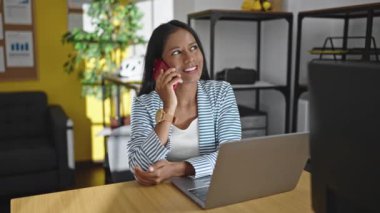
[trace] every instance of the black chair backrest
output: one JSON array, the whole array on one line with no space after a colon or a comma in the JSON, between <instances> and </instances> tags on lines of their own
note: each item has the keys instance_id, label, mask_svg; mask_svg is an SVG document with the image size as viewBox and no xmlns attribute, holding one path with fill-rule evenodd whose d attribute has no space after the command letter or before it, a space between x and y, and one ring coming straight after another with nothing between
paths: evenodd
<instances>
[{"instance_id":1,"label":"black chair backrest","mask_svg":"<svg viewBox=\"0 0 380 213\"><path fill-rule=\"evenodd\" d=\"M47 97L44 92L2 92L0 95L0 142L10 140L26 138L34 138L47 137L47 126L48 112Z\"/></svg>"}]
</instances>

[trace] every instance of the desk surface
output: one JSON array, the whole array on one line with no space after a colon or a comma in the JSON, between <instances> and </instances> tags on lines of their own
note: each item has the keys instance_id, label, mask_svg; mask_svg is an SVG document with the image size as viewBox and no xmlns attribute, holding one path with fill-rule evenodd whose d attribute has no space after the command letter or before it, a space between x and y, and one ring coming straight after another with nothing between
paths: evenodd
<instances>
[{"instance_id":1,"label":"desk surface","mask_svg":"<svg viewBox=\"0 0 380 213\"><path fill-rule=\"evenodd\" d=\"M20 198L11 200L11 213L21 213L25 212L32 213L36 212L40 213L51 212L79 212L83 213L114 212L211 212L240 212L271 213L275 212L290 213L304 213L313 212L311 206L310 181L310 174L304 171L295 190L288 192L263 198L226 206L205 211L201 209L194 203L169 183L165 183L152 187L146 187L138 185L135 181L80 189Z\"/></svg>"}]
</instances>

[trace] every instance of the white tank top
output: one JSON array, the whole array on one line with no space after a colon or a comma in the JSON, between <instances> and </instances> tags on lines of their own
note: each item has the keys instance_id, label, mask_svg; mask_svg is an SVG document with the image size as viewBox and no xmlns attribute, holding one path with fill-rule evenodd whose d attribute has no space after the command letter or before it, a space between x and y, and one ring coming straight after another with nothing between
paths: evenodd
<instances>
[{"instance_id":1,"label":"white tank top","mask_svg":"<svg viewBox=\"0 0 380 213\"><path fill-rule=\"evenodd\" d=\"M171 149L167 156L167 160L170 161L183 161L192 157L198 156L199 154L198 131L198 117L191 122L191 123L187 129L181 129L173 125L172 128L172 133L170 141L170 145Z\"/></svg>"}]
</instances>

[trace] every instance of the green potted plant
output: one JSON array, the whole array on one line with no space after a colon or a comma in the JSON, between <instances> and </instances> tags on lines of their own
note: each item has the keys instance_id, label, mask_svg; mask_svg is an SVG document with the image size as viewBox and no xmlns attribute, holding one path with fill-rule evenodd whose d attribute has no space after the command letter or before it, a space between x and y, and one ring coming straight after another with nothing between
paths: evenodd
<instances>
[{"instance_id":1,"label":"green potted plant","mask_svg":"<svg viewBox=\"0 0 380 213\"><path fill-rule=\"evenodd\" d=\"M68 59L64 64L64 71L70 74L76 71L82 84L82 95L87 96L92 95L97 97L101 97L101 88L99 87L102 74L109 72L113 72L117 71L123 58L125 57L126 50L130 45L141 44L145 42L142 36L136 34L137 30L141 28L140 22L142 14L133 1L129 1L123 4L118 0L91 0L87 15L91 18L92 23L95 28L93 32L88 32L81 29L74 29L65 33L62 38L62 42L71 44L74 48L73 52L68 55Z\"/></svg>"}]
</instances>

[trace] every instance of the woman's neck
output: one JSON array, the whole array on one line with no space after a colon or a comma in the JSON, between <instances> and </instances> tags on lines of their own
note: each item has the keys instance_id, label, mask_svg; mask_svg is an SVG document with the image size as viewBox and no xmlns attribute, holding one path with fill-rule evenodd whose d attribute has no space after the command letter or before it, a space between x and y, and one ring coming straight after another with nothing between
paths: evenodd
<instances>
[{"instance_id":1,"label":"woman's neck","mask_svg":"<svg viewBox=\"0 0 380 213\"><path fill-rule=\"evenodd\" d=\"M198 85L197 82L193 82L195 83L184 83L178 86L176 90L176 94L178 102L178 106L176 107L185 107L191 105L196 104L197 88Z\"/></svg>"}]
</instances>

